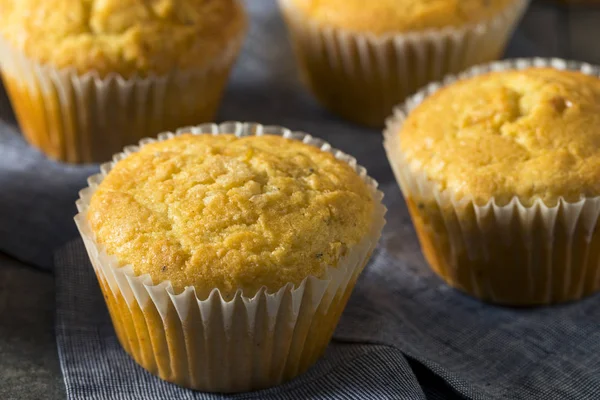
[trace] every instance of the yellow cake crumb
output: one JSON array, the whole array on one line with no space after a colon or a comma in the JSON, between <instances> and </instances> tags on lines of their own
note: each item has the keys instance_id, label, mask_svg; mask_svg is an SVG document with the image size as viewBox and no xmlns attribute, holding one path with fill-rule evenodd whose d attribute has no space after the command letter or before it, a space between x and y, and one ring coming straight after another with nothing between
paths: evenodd
<instances>
[{"instance_id":1,"label":"yellow cake crumb","mask_svg":"<svg viewBox=\"0 0 600 400\"><path fill-rule=\"evenodd\" d=\"M81 74L94 70L103 77L114 72L126 77L135 75L162 74L175 68L186 69L202 67L214 61L223 53L223 49L245 29L246 21L244 11L237 0L0 0L0 35L12 46L37 62L60 68L73 67Z\"/></svg>"},{"instance_id":2,"label":"yellow cake crumb","mask_svg":"<svg viewBox=\"0 0 600 400\"><path fill-rule=\"evenodd\" d=\"M505 204L516 196L525 204L531 204L536 197L553 206L561 197L571 201L600 195L600 89L600 79L578 72L564 71L548 68L531 68L526 70L489 73L451 85L429 97L412 112L399 133L401 150L413 170L422 172L440 188L459 198L471 197L479 204L487 203L492 197L500 204Z\"/></svg>"},{"instance_id":3,"label":"yellow cake crumb","mask_svg":"<svg viewBox=\"0 0 600 400\"><path fill-rule=\"evenodd\" d=\"M320 24L357 32L369 32L375 34L400 33L430 29L461 26L466 24L479 22L495 16L516 0L377 0L373 1L357 0L292 0L298 11Z\"/></svg>"},{"instance_id":4,"label":"yellow cake crumb","mask_svg":"<svg viewBox=\"0 0 600 400\"><path fill-rule=\"evenodd\" d=\"M252 295L265 285L273 293L290 282L297 285L308 276L322 277L329 265L336 266L349 249L368 235L373 220L374 200L369 188L350 166L327 153L301 142L270 135L239 138L232 135L186 135L150 144L116 164L100 185L91 200L87 216L98 243L104 245L108 254L115 255L122 265L131 264L136 274L150 274L155 284L169 279L178 293L188 286L194 286L201 296L216 288L229 297L240 288L247 295Z\"/></svg>"}]
</instances>

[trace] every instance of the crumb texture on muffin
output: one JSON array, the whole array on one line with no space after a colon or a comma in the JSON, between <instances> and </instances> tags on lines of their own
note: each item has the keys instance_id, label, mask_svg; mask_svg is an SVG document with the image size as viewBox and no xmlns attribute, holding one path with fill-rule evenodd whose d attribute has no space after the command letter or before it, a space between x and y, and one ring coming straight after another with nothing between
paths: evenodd
<instances>
[{"instance_id":1,"label":"crumb texture on muffin","mask_svg":"<svg viewBox=\"0 0 600 400\"><path fill-rule=\"evenodd\" d=\"M509 5L519 0L376 0L372 1L358 0L290 0L302 14L321 24L358 32L370 32L374 34L399 33L449 27L454 27L479 22L492 17L502 11Z\"/></svg>"},{"instance_id":2,"label":"crumb texture on muffin","mask_svg":"<svg viewBox=\"0 0 600 400\"><path fill-rule=\"evenodd\" d=\"M290 282L298 284L308 276L322 277L328 265L335 266L348 249L369 234L375 203L367 185L350 166L325 152L300 142L269 135L238 138L232 135L197 135L186 134L166 141L150 144L116 164L93 195L88 212L88 219L97 241L105 247L108 254L115 255L122 265L131 264L136 274L149 273L155 284L170 279L177 292L193 285L202 296L216 287L229 297L240 288L249 297L265 286L273 293Z\"/></svg>"},{"instance_id":3,"label":"crumb texture on muffin","mask_svg":"<svg viewBox=\"0 0 600 400\"><path fill-rule=\"evenodd\" d=\"M237 0L0 0L0 34L9 44L40 63L47 63L57 68L74 67L80 73L95 71L104 76L113 72L127 77L137 74L143 76L150 73L161 74L176 68L187 69L201 67L212 61L222 53L225 46L245 29L246 20L244 12Z\"/></svg>"},{"instance_id":4,"label":"crumb texture on muffin","mask_svg":"<svg viewBox=\"0 0 600 400\"><path fill-rule=\"evenodd\" d=\"M531 204L537 197L549 205L555 205L561 196L569 201L576 201L583 197L600 196L600 79L579 72L558 70L547 68L532 68L520 71L508 71L491 73L462 81L444 88L427 99L412 112L399 133L401 151L413 170L422 172L442 189L459 198L470 197L478 204L486 204L493 196L499 204L505 204L516 196L525 204Z\"/></svg>"}]
</instances>

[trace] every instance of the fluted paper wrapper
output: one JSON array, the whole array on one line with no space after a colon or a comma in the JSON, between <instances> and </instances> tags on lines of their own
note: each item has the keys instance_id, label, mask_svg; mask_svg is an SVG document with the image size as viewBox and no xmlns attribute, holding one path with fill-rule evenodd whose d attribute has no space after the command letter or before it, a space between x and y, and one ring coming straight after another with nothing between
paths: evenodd
<instances>
[{"instance_id":1,"label":"fluted paper wrapper","mask_svg":"<svg viewBox=\"0 0 600 400\"><path fill-rule=\"evenodd\" d=\"M145 137L190 124L212 120L216 112L232 66L241 46L243 36L234 39L223 51L220 57L203 68L184 70L174 70L168 74L126 78L114 73L102 78L95 70L80 76L74 68L56 69L49 65L40 64L14 49L0 38L0 63L4 83L21 129L28 142L53 159L73 163L84 163L105 161L128 144L135 143Z\"/></svg>"},{"instance_id":2,"label":"fluted paper wrapper","mask_svg":"<svg viewBox=\"0 0 600 400\"><path fill-rule=\"evenodd\" d=\"M425 257L433 269L451 285L483 300L506 305L542 305L577 300L600 289L600 234L597 229L600 210L600 197L582 197L578 202L569 202L561 198L556 205L548 205L539 199L525 206L516 196L507 205L499 205L493 197L485 205L475 204L470 198L456 199L449 191L442 191L420 171L405 159L400 147L402 125L411 111L439 89L456 81L492 71L529 68L534 66L573 70L600 77L600 69L591 65L554 59L518 59L475 67L456 77L448 77L441 83L432 84L406 101L387 122L387 128L384 134L386 152L408 205Z\"/></svg>"},{"instance_id":3,"label":"fluted paper wrapper","mask_svg":"<svg viewBox=\"0 0 600 400\"><path fill-rule=\"evenodd\" d=\"M497 59L501 56L508 40L528 4L529 0L516 0L497 16L483 22L456 28L433 29L425 31L377 36L373 34L352 32L321 25L303 16L294 3L300 0L278 0L287 22L303 79L315 96L327 107L348 120L371 126L381 127L394 106L426 84L441 79L448 73L457 73L471 66Z\"/></svg>"},{"instance_id":4,"label":"fluted paper wrapper","mask_svg":"<svg viewBox=\"0 0 600 400\"><path fill-rule=\"evenodd\" d=\"M114 162L102 165L100 173L89 178L89 187L82 191L77 205L79 212L75 219L101 286L119 340L125 349L140 365L163 379L193 389L216 392L239 392L271 387L292 378L308 369L322 354L327 346L358 276L366 264L378 241L384 224L385 209L381 202L383 195L377 188L377 184L355 160L321 140L303 133L293 132L284 128L232 122L219 125L208 124L159 135L157 140L164 140L181 133L206 134L232 133L238 136L273 134L301 141L319 148L348 163L370 187L376 206L370 232L342 259L337 267L329 267L323 278L308 277L296 287L290 283L275 293L266 293L264 287L252 297L246 297L239 290L233 299L225 299L217 289L204 296L188 286L183 293L175 293L170 282L153 282L149 275L135 276L131 266L122 266L97 243L87 221L86 214L90 199L97 187L116 162L155 139L143 139L138 146L130 146L114 157Z\"/></svg>"}]
</instances>

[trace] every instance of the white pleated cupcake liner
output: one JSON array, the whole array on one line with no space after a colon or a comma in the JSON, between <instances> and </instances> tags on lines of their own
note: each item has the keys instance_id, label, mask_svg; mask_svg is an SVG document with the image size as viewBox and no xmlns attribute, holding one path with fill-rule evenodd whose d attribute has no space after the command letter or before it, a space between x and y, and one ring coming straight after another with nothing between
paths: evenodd
<instances>
[{"instance_id":1,"label":"white pleated cupcake liner","mask_svg":"<svg viewBox=\"0 0 600 400\"><path fill-rule=\"evenodd\" d=\"M49 157L61 161L77 163L102 162L130 143L134 143L145 137L188 124L212 120L216 112L232 66L240 50L245 32L241 32L223 51L219 58L201 68L185 70L176 70L162 75L134 76L128 79L114 73L102 78L95 70L81 75L73 68L58 69L32 60L0 38L0 64L5 86L22 131L28 142L41 150Z\"/></svg>"},{"instance_id":2,"label":"white pleated cupcake liner","mask_svg":"<svg viewBox=\"0 0 600 400\"><path fill-rule=\"evenodd\" d=\"M449 269L445 277L452 286L458 287L475 296L495 303L517 305L547 304L575 300L600 289L600 234L596 232L600 210L600 197L582 197L579 201L571 202L561 198L556 205L548 205L536 198L532 205L525 205L516 197L505 205L499 205L496 199L492 197L485 205L477 204L470 198L457 199L450 191L440 191L439 186L405 159L400 147L402 127L409 114L427 98L442 88L461 80L494 71L519 70L535 67L549 67L561 70L573 70L600 77L600 67L557 59L534 58L509 60L474 67L459 75L446 77L443 82L432 83L396 108L384 132L384 145L397 180L407 201L435 204L433 215L443 218L444 232L429 232L431 242L435 244L445 240L450 250L441 255L439 247L436 254ZM525 286L527 293L511 293L498 288L497 277ZM513 271L508 261L504 266L495 259L510 260L512 256L517 263L526 265L527 270ZM459 275L466 270L470 273L469 282ZM411 213L423 214L425 218L431 218L415 207ZM483 270L469 267L464 263L477 265Z\"/></svg>"},{"instance_id":3,"label":"white pleated cupcake liner","mask_svg":"<svg viewBox=\"0 0 600 400\"><path fill-rule=\"evenodd\" d=\"M471 66L499 59L514 29L527 7L529 0L516 0L497 16L482 22L455 28L451 27L399 34L387 34L379 36L369 33L353 32L319 24L304 16L295 4L297 0L278 0L287 21L303 78L314 94L329 108L346 118L364 124L381 127L394 106L426 84L442 78L449 73L457 73Z\"/></svg>"},{"instance_id":4,"label":"white pleated cupcake liner","mask_svg":"<svg viewBox=\"0 0 600 400\"><path fill-rule=\"evenodd\" d=\"M360 243L352 247L337 267L329 267L324 278L308 277L295 288L291 282L275 293L267 293L264 287L252 297L245 297L239 289L233 299L225 299L217 288L204 297L189 286L181 293L175 293L169 281L153 282L149 275L136 276L131 266L121 267L115 257L108 255L103 246L96 242L86 217L90 199L99 184L117 162L155 139L143 139L138 146L130 146L113 158L113 162L101 165L101 173L88 178L89 187L81 191L77 205L79 212L75 219L94 268L104 292L120 342L137 362L162 378L189 388L215 392L236 392L253 390L276 385L303 372L317 360L325 349L358 276L366 264L378 241L385 222L385 208L382 204L383 193L377 190L377 184L354 158L335 149L322 140L306 134L279 127L247 123L229 122L220 125L208 124L180 129L173 133L164 133L158 136L158 142L183 133L216 135L230 133L240 136L273 134L304 142L331 154L350 165L369 187L376 205L370 230Z\"/></svg>"}]
</instances>

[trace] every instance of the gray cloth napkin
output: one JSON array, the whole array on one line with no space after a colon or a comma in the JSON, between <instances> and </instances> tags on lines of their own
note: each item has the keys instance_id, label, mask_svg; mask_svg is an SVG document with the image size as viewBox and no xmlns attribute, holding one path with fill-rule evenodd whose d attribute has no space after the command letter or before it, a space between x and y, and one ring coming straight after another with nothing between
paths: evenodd
<instances>
[{"instance_id":1,"label":"gray cloth napkin","mask_svg":"<svg viewBox=\"0 0 600 400\"><path fill-rule=\"evenodd\" d=\"M305 375L274 389L234 396L209 395L183 389L156 379L135 364L118 345L92 269L72 222L77 191L84 186L86 177L97 170L97 166L74 167L48 161L36 151L26 146L9 120L0 124L0 250L42 268L52 268L52 252L61 246L54 259L57 287L57 310L56 329L58 348L69 399L99 400L118 399L326 399L600 399L600 300L598 295L573 305L533 310L517 310L488 306L450 289L429 271L422 257L407 211L384 154L379 132L354 126L326 112L300 86L285 31L273 0L247 1L253 24L220 111L219 120L240 120L282 125L317 135L356 157L382 185L388 210L388 223L380 245L357 286L325 357ZM558 46L547 46L557 27L549 23L556 14L551 7L536 4L509 49L509 56L566 55Z\"/></svg>"}]
</instances>

